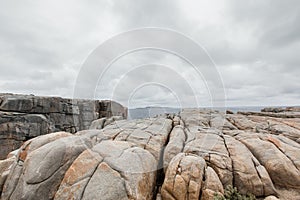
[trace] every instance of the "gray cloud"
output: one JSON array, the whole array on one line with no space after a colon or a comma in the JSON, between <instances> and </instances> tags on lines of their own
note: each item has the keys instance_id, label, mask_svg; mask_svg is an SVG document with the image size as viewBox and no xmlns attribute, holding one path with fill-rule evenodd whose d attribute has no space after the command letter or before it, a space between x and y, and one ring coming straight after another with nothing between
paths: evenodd
<instances>
[{"instance_id":1,"label":"gray cloud","mask_svg":"<svg viewBox=\"0 0 300 200\"><path fill-rule=\"evenodd\" d=\"M115 35L124 31L142 27L158 27L172 29L180 32L190 37L205 48L215 63L223 79L227 98L227 105L299 105L300 84L299 80L300 74L300 24L300 2L296 0L285 1L277 0L262 1L258 0L246 2L237 0L223 1L190 1L186 2L170 0L162 1L148 1L144 0L136 1L91 1L87 2L79 1L47 1L39 2L30 0L19 2L13 1L1 1L0 7L0 92L31 93L38 95L55 95L67 97L72 97L77 77L82 65L92 51L103 42ZM118 87L114 96L119 101L127 105L128 96L133 88L137 87L145 80L160 81L171 88L182 100L182 104L187 105L192 104L195 97L201 99L202 105L208 105L210 100L209 92L205 87L205 83L211 82L210 77L202 77L196 76L191 66L178 57L159 52L145 51L124 56L113 65L106 75L104 85L92 86L97 88L95 98L109 98L113 87ZM154 86L146 86L135 94L133 103L137 106L158 105L166 105L174 103L174 95L168 90ZM166 65L172 68L169 73L163 70L150 68L136 74L132 73L125 79L121 77L131 69L139 65L152 63ZM197 52L191 51L189 56L202 61L198 63L203 71L208 64L207 59ZM92 71L84 76L85 83L88 84L94 72ZM174 48L186 45L174 40ZM220 85L211 84L211 87L216 87L214 91L221 90ZM107 49L107 53L100 55L106 57L113 50ZM197 92L193 93L188 89L189 84ZM177 77L172 71L177 72L182 78Z\"/></svg>"}]
</instances>

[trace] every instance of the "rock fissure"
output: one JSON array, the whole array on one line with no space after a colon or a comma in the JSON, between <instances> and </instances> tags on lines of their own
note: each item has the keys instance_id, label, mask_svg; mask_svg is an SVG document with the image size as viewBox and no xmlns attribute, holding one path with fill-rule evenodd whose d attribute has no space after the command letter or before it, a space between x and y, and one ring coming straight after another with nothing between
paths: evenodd
<instances>
[{"instance_id":1,"label":"rock fissure","mask_svg":"<svg viewBox=\"0 0 300 200\"><path fill-rule=\"evenodd\" d=\"M167 138L164 144L162 149L161 149L159 161L157 166L156 177L156 187L155 189L153 198L157 196L160 192L161 191L159 191L163 184L165 178L165 174L164 169L166 166L164 166L164 155L166 147L169 144L170 140L170 136L174 128L175 127L173 122L172 121L172 126L170 130L167 134ZM148 142L147 143L149 142L151 137L150 137Z\"/></svg>"},{"instance_id":2,"label":"rock fissure","mask_svg":"<svg viewBox=\"0 0 300 200\"><path fill-rule=\"evenodd\" d=\"M224 136L220 136L222 139L224 143L224 145L227 151L229 159L230 159L231 163L231 170L227 168L226 169L232 173L232 183L230 184L235 185L235 177L233 173L234 171L234 167L233 158L232 160L230 152L229 150L225 139Z\"/></svg>"},{"instance_id":3,"label":"rock fissure","mask_svg":"<svg viewBox=\"0 0 300 200\"><path fill-rule=\"evenodd\" d=\"M258 171L256 164L253 159L251 159L255 169L258 177L259 177L260 181L263 182L262 179L262 177ZM265 192L266 194L265 190L266 192L265 186L266 185L262 184L262 188L263 188L264 195L266 195Z\"/></svg>"},{"instance_id":4,"label":"rock fissure","mask_svg":"<svg viewBox=\"0 0 300 200\"><path fill-rule=\"evenodd\" d=\"M271 143L275 146L276 146L279 151L283 153L281 154L283 154L292 162L296 169L297 168L299 172L300 175L300 171L299 166L297 166L295 162L291 157L286 154L282 148L277 146L277 145L272 142Z\"/></svg>"}]
</instances>

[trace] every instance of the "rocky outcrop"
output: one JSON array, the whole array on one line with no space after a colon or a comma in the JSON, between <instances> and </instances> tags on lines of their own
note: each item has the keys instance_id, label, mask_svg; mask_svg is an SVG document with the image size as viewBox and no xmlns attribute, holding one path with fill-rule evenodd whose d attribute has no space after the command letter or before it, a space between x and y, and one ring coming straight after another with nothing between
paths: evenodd
<instances>
[{"instance_id":1,"label":"rocky outcrop","mask_svg":"<svg viewBox=\"0 0 300 200\"><path fill-rule=\"evenodd\" d=\"M108 101L63 99L59 97L43 97L28 95L0 94L0 155L0 159L4 159L9 152L20 147L24 141L42 135L57 131L64 131L74 133L81 130L88 129L92 121L99 118L115 116L116 115L126 118L127 116L127 109L115 102Z\"/></svg>"},{"instance_id":2,"label":"rocky outcrop","mask_svg":"<svg viewBox=\"0 0 300 200\"><path fill-rule=\"evenodd\" d=\"M0 162L0 170L1 174L0 183L1 199L151 199L199 199L203 200L212 199L217 195L222 196L227 186L235 186L241 195L250 193L261 199L300 199L300 145L299 141L300 129L300 122L298 118L286 118L262 116L245 114L226 114L215 111L189 109L185 109L178 116L170 115L138 120L101 120L94 122L90 129L77 132L75 135L65 132L58 132L36 137L25 142L19 150L11 154L9 158Z\"/></svg>"},{"instance_id":3,"label":"rocky outcrop","mask_svg":"<svg viewBox=\"0 0 300 200\"><path fill-rule=\"evenodd\" d=\"M63 132L54 133L37 137L28 141L22 146L17 155L14 162L10 168L9 174L3 187L1 199L94 199L98 199L100 194L103 199L151 199L156 190L157 169L159 167L163 151L163 148L167 141L169 133L172 127L172 120L163 118L145 120L126 122L128 121L116 121L101 130L94 130L80 131L74 135Z\"/></svg>"},{"instance_id":4,"label":"rocky outcrop","mask_svg":"<svg viewBox=\"0 0 300 200\"><path fill-rule=\"evenodd\" d=\"M238 112L238 114L249 115L264 116L268 117L283 118L300 118L300 107L285 107L287 108L281 107L268 107L262 109L261 112Z\"/></svg>"},{"instance_id":5,"label":"rocky outcrop","mask_svg":"<svg viewBox=\"0 0 300 200\"><path fill-rule=\"evenodd\" d=\"M271 112L275 113L286 112L300 112L300 107L285 107L287 108L279 107L266 107L268 108L264 108L260 111L263 112Z\"/></svg>"}]
</instances>

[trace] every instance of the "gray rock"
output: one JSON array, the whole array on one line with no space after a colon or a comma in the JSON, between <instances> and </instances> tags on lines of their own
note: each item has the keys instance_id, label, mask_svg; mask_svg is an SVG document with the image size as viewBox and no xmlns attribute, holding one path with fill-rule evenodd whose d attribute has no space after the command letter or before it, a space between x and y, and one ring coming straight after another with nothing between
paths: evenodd
<instances>
[{"instance_id":1,"label":"gray rock","mask_svg":"<svg viewBox=\"0 0 300 200\"><path fill-rule=\"evenodd\" d=\"M163 160L164 162L164 166L165 170L166 170L171 160L178 154L183 151L184 145L186 138L184 131L184 127L179 125L178 125L176 126L175 126L170 134L169 142L166 148L165 148Z\"/></svg>"},{"instance_id":2,"label":"gray rock","mask_svg":"<svg viewBox=\"0 0 300 200\"><path fill-rule=\"evenodd\" d=\"M106 120L105 116L104 118L102 118L92 121L91 126L90 125L89 129L102 129L104 126L104 124Z\"/></svg>"},{"instance_id":3,"label":"gray rock","mask_svg":"<svg viewBox=\"0 0 300 200\"><path fill-rule=\"evenodd\" d=\"M100 117L111 117L115 115L121 116L126 119L128 110L118 103L109 101L87 100L65 99L58 97L42 97L30 95L0 94L0 159L4 159L9 152L18 148L22 145L23 142L40 135L44 135L56 131L64 131L72 133L89 128L92 122ZM115 121L118 118L114 118Z\"/></svg>"}]
</instances>

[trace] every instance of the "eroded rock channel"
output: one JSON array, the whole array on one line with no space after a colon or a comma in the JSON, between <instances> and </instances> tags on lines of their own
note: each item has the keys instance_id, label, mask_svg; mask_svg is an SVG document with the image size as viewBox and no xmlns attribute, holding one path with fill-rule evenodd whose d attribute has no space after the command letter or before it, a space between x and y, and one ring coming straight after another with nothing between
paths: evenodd
<instances>
[{"instance_id":1,"label":"eroded rock channel","mask_svg":"<svg viewBox=\"0 0 300 200\"><path fill-rule=\"evenodd\" d=\"M106 125L101 119L92 124L92 129L80 131L74 134L63 132L52 133L34 138L24 143L19 150L9 154L7 159L0 161L0 187L1 199L119 199L214 199L214 195L218 194L222 196L226 187L230 185L235 186L241 194L251 193L258 198L281 199L300 199L300 123L299 112L296 108L277 112L270 111L261 113L250 113L226 114L216 111L205 110L185 109L178 115L170 115L138 120L110 120Z\"/></svg>"}]
</instances>

